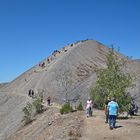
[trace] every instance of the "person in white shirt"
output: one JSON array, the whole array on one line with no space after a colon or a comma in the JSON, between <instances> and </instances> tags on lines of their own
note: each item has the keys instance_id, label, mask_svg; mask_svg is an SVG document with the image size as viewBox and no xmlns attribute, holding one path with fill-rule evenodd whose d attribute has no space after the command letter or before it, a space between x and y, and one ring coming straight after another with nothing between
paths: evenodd
<instances>
[{"instance_id":1,"label":"person in white shirt","mask_svg":"<svg viewBox=\"0 0 140 140\"><path fill-rule=\"evenodd\" d=\"M87 117L92 116L92 109L93 103L91 99L89 98L91 97L89 97L86 103L86 113Z\"/></svg>"}]
</instances>

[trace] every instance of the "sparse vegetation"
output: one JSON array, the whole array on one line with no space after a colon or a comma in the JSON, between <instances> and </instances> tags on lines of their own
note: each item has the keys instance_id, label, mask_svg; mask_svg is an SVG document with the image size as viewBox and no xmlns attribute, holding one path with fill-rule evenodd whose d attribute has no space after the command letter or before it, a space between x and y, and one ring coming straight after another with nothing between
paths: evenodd
<instances>
[{"instance_id":1,"label":"sparse vegetation","mask_svg":"<svg viewBox=\"0 0 140 140\"><path fill-rule=\"evenodd\" d=\"M80 111L84 110L82 104L82 102L80 102L77 107L77 110Z\"/></svg>"},{"instance_id":2,"label":"sparse vegetation","mask_svg":"<svg viewBox=\"0 0 140 140\"><path fill-rule=\"evenodd\" d=\"M30 123L32 121L33 111L33 106L35 109L36 113L40 113L43 112L43 104L42 106L43 100L43 93L44 91L43 90L39 90L38 92L38 96L36 98L33 102L31 105L31 103L27 103L27 105L22 109L24 110L22 110L24 114L22 122L23 120L25 124L25 125Z\"/></svg>"},{"instance_id":3,"label":"sparse vegetation","mask_svg":"<svg viewBox=\"0 0 140 140\"><path fill-rule=\"evenodd\" d=\"M70 103L65 103L67 104L64 104L60 110L61 115L62 114L65 114L71 112L72 112L72 106L71 108Z\"/></svg>"},{"instance_id":4,"label":"sparse vegetation","mask_svg":"<svg viewBox=\"0 0 140 140\"><path fill-rule=\"evenodd\" d=\"M27 103L27 104L23 109L24 114L23 119L22 121L26 124L24 125L30 124L28 123L32 122L32 117L31 119L32 115L32 104L31 103Z\"/></svg>"},{"instance_id":5,"label":"sparse vegetation","mask_svg":"<svg viewBox=\"0 0 140 140\"><path fill-rule=\"evenodd\" d=\"M72 84L73 84L72 75L72 71L68 70L66 70L61 74L57 75L56 80L57 78L58 84L58 85L63 87L64 89L64 91L63 91L65 94L65 101L67 104L68 100L68 93L71 88Z\"/></svg>"},{"instance_id":6,"label":"sparse vegetation","mask_svg":"<svg viewBox=\"0 0 140 140\"><path fill-rule=\"evenodd\" d=\"M109 50L109 52L106 58L107 58L107 68L101 68L97 70L97 79L96 84L95 86L91 88L91 95L94 101L94 102L98 109L103 109L105 101L108 96L113 97L115 97L117 101L119 104L119 110L123 112L124 111L128 111L131 100L132 99L130 95L128 93L126 88L133 87L133 85L134 77L132 76L128 73L124 72L126 64L124 60L125 59L119 59L116 55L113 48Z\"/></svg>"},{"instance_id":7,"label":"sparse vegetation","mask_svg":"<svg viewBox=\"0 0 140 140\"><path fill-rule=\"evenodd\" d=\"M43 100L43 93L44 91L43 90L39 90L38 93L38 95L33 103L34 108L35 106L36 113L40 113L43 112L43 104L42 106Z\"/></svg>"}]
</instances>

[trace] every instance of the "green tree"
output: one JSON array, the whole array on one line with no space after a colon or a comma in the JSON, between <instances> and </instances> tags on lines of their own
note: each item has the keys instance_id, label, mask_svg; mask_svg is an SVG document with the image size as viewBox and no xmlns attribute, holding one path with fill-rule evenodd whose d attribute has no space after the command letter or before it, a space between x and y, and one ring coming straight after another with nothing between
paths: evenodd
<instances>
[{"instance_id":1,"label":"green tree","mask_svg":"<svg viewBox=\"0 0 140 140\"><path fill-rule=\"evenodd\" d=\"M127 111L129 107L129 104L131 100L131 96L129 95L128 94L127 90L129 87L133 87L133 85L134 77L125 71L126 63L126 59L118 57L114 50L114 48L112 48L111 50L110 48L108 55L106 56L107 62L106 60L107 67L105 68L101 68L97 69L97 80L95 86L91 88L91 89L90 93L94 101L94 102L98 109L103 109L105 101L109 95L111 98L112 96L116 98L116 99L119 104L120 111Z\"/></svg>"},{"instance_id":2,"label":"green tree","mask_svg":"<svg viewBox=\"0 0 140 140\"><path fill-rule=\"evenodd\" d=\"M31 116L32 118L32 104L31 103L27 103L27 104L22 110L24 114L22 122L23 120L25 124L29 124L32 120Z\"/></svg>"}]
</instances>

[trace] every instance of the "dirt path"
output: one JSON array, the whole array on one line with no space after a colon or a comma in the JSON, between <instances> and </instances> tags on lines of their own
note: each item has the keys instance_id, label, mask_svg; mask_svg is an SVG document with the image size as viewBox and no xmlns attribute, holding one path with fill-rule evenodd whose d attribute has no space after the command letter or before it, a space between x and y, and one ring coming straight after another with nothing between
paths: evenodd
<instances>
[{"instance_id":1,"label":"dirt path","mask_svg":"<svg viewBox=\"0 0 140 140\"><path fill-rule=\"evenodd\" d=\"M117 128L116 129L110 130L108 124L105 124L105 119L104 112L102 111L95 110L94 113L93 117L87 118L85 116L85 124L83 130L83 135L81 139L79 140L139 140L140 138L140 117L136 117L131 119L125 120L117 120L117 125L116 123Z\"/></svg>"},{"instance_id":2,"label":"dirt path","mask_svg":"<svg viewBox=\"0 0 140 140\"><path fill-rule=\"evenodd\" d=\"M103 111L95 110L94 109L93 116L93 117L86 118L84 112L75 112L63 115L62 116L59 112L60 106L57 104L53 104L52 106L48 107L46 111L44 113L37 115L34 121L30 124L26 126L22 127L12 136L5 140L139 140L140 138L140 116L138 116L134 118L126 120L117 120L117 125L115 126L119 127L110 131L108 124L105 124L105 116Z\"/></svg>"}]
</instances>

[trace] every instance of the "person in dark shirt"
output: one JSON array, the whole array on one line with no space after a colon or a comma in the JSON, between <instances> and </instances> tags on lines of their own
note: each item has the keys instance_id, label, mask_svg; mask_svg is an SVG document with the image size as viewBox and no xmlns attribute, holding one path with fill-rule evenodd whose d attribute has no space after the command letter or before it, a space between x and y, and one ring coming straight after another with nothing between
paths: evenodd
<instances>
[{"instance_id":1,"label":"person in dark shirt","mask_svg":"<svg viewBox=\"0 0 140 140\"><path fill-rule=\"evenodd\" d=\"M105 116L106 116L105 120L106 118L105 123L108 123L109 115L107 108L108 103L111 101L110 97L108 97L105 103Z\"/></svg>"},{"instance_id":2,"label":"person in dark shirt","mask_svg":"<svg viewBox=\"0 0 140 140\"><path fill-rule=\"evenodd\" d=\"M29 88L28 95L30 98L31 96L32 90L30 89Z\"/></svg>"},{"instance_id":3,"label":"person in dark shirt","mask_svg":"<svg viewBox=\"0 0 140 140\"><path fill-rule=\"evenodd\" d=\"M50 102L51 100L50 95L47 99L47 102L50 107Z\"/></svg>"}]
</instances>

